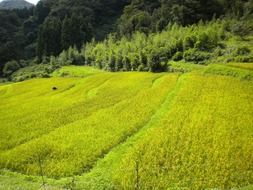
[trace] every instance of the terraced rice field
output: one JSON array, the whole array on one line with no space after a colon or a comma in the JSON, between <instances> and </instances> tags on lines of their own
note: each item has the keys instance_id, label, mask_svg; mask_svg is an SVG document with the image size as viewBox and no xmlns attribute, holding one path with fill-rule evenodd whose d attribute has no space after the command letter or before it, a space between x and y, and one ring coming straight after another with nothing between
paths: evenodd
<instances>
[{"instance_id":1,"label":"terraced rice field","mask_svg":"<svg viewBox=\"0 0 253 190\"><path fill-rule=\"evenodd\" d=\"M66 67L54 73L51 79L35 79L19 83L0 85L0 169L0 189L39 189L41 184L41 173L45 176L47 188L52 189L72 188L79 189L207 189L252 189L253 177L253 84L252 78L240 76L253 76L249 67L240 68L228 66L220 72L221 66L214 65L209 68L199 68L195 71L184 74L176 73L111 73L98 71L83 67ZM229 75L231 70L237 74ZM51 88L57 86L57 91Z\"/></svg>"}]
</instances>

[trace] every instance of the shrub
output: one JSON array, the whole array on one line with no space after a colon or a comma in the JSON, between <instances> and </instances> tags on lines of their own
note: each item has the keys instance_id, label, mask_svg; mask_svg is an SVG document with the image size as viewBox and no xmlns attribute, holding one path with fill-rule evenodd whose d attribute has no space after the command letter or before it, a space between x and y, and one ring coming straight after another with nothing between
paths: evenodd
<instances>
[{"instance_id":1,"label":"shrub","mask_svg":"<svg viewBox=\"0 0 253 190\"><path fill-rule=\"evenodd\" d=\"M106 66L106 70L113 71L115 71L116 59L113 53L109 56L108 64Z\"/></svg>"},{"instance_id":2,"label":"shrub","mask_svg":"<svg viewBox=\"0 0 253 190\"><path fill-rule=\"evenodd\" d=\"M50 61L50 57L45 56L42 58L42 62L40 63L44 64L48 64Z\"/></svg>"},{"instance_id":3,"label":"shrub","mask_svg":"<svg viewBox=\"0 0 253 190\"><path fill-rule=\"evenodd\" d=\"M236 55L241 55L239 56L244 55L248 55L251 51L248 47L242 46L244 47L238 47L236 51Z\"/></svg>"},{"instance_id":4,"label":"shrub","mask_svg":"<svg viewBox=\"0 0 253 190\"><path fill-rule=\"evenodd\" d=\"M253 55L248 55L250 56L238 56L234 58L235 63L236 62L251 63L253 62Z\"/></svg>"},{"instance_id":5,"label":"shrub","mask_svg":"<svg viewBox=\"0 0 253 190\"><path fill-rule=\"evenodd\" d=\"M4 83L8 81L6 78L0 78L0 83Z\"/></svg>"},{"instance_id":6,"label":"shrub","mask_svg":"<svg viewBox=\"0 0 253 190\"><path fill-rule=\"evenodd\" d=\"M130 53L129 56L131 64L131 67L133 71L136 71L137 70L139 65L141 64L140 61L139 55L136 53Z\"/></svg>"},{"instance_id":7,"label":"shrub","mask_svg":"<svg viewBox=\"0 0 253 190\"><path fill-rule=\"evenodd\" d=\"M194 43L195 44L197 39L196 36L187 36L184 40L183 42L184 50L186 50L194 47Z\"/></svg>"},{"instance_id":8,"label":"shrub","mask_svg":"<svg viewBox=\"0 0 253 190\"><path fill-rule=\"evenodd\" d=\"M201 64L205 62L206 60L210 59L210 53L199 51L196 49L190 49L184 52L184 57L185 61L197 63L201 63Z\"/></svg>"},{"instance_id":9,"label":"shrub","mask_svg":"<svg viewBox=\"0 0 253 190\"><path fill-rule=\"evenodd\" d=\"M126 56L124 57L123 57L122 61L123 65L123 69L121 70L126 71L130 71L131 66L130 63L130 59Z\"/></svg>"},{"instance_id":10,"label":"shrub","mask_svg":"<svg viewBox=\"0 0 253 190\"><path fill-rule=\"evenodd\" d=\"M207 34L205 33L201 34L198 36L198 39L196 43L195 44L195 48L197 48L199 50L206 50L210 49L209 44L209 38Z\"/></svg>"},{"instance_id":11,"label":"shrub","mask_svg":"<svg viewBox=\"0 0 253 190\"><path fill-rule=\"evenodd\" d=\"M137 71L144 72L148 71L149 69L142 64L140 66L139 64Z\"/></svg>"},{"instance_id":12,"label":"shrub","mask_svg":"<svg viewBox=\"0 0 253 190\"><path fill-rule=\"evenodd\" d=\"M10 77L11 80L16 82L21 81L22 81L33 78L49 78L51 73L55 71L55 70L59 68L59 65L47 64L37 64L39 65L34 65L22 68L13 73L12 74Z\"/></svg>"},{"instance_id":13,"label":"shrub","mask_svg":"<svg viewBox=\"0 0 253 190\"><path fill-rule=\"evenodd\" d=\"M8 62L7 62L4 67L3 70L3 72L4 76L9 77L9 76L20 68L20 66L17 61L13 60Z\"/></svg>"},{"instance_id":14,"label":"shrub","mask_svg":"<svg viewBox=\"0 0 253 190\"><path fill-rule=\"evenodd\" d=\"M62 53L52 62L56 62L55 63L63 66L64 65L84 65L85 63L85 59L83 53L80 53L76 47L71 47L67 50L62 51Z\"/></svg>"},{"instance_id":15,"label":"shrub","mask_svg":"<svg viewBox=\"0 0 253 190\"><path fill-rule=\"evenodd\" d=\"M224 55L224 50L220 47L216 47L218 48L215 48L213 52L213 56L218 57Z\"/></svg>"},{"instance_id":16,"label":"shrub","mask_svg":"<svg viewBox=\"0 0 253 190\"><path fill-rule=\"evenodd\" d=\"M30 65L30 61L26 60L20 60L19 63L20 67L25 67L29 65Z\"/></svg>"},{"instance_id":17,"label":"shrub","mask_svg":"<svg viewBox=\"0 0 253 190\"><path fill-rule=\"evenodd\" d=\"M73 61L73 65L84 65L85 63L85 59L81 54L77 54L76 56L75 54Z\"/></svg>"},{"instance_id":18,"label":"shrub","mask_svg":"<svg viewBox=\"0 0 253 190\"><path fill-rule=\"evenodd\" d=\"M248 35L252 33L253 29L253 26L251 21L247 20L242 20L235 22L231 27L231 32L236 35L237 35L242 38L243 38Z\"/></svg>"},{"instance_id":19,"label":"shrub","mask_svg":"<svg viewBox=\"0 0 253 190\"><path fill-rule=\"evenodd\" d=\"M183 59L183 53L182 52L178 52L172 57L173 61L179 61Z\"/></svg>"},{"instance_id":20,"label":"shrub","mask_svg":"<svg viewBox=\"0 0 253 190\"><path fill-rule=\"evenodd\" d=\"M52 56L50 58L50 65L58 65L58 59L57 61L56 57Z\"/></svg>"},{"instance_id":21,"label":"shrub","mask_svg":"<svg viewBox=\"0 0 253 190\"><path fill-rule=\"evenodd\" d=\"M149 70L152 72L157 72L166 71L167 69L167 64L163 64L161 63L166 63L162 60L163 56L162 57L161 52L157 50L153 50L149 55L148 58L148 62Z\"/></svg>"},{"instance_id":22,"label":"shrub","mask_svg":"<svg viewBox=\"0 0 253 190\"><path fill-rule=\"evenodd\" d=\"M115 71L120 71L123 67L123 58L121 53L119 53L116 55L115 66Z\"/></svg>"},{"instance_id":23,"label":"shrub","mask_svg":"<svg viewBox=\"0 0 253 190\"><path fill-rule=\"evenodd\" d=\"M83 56L78 50L76 47L72 48L71 46L68 50L67 56L68 55L67 59L67 63L69 60L71 64L76 65L83 65L85 64L85 60Z\"/></svg>"},{"instance_id":24,"label":"shrub","mask_svg":"<svg viewBox=\"0 0 253 190\"><path fill-rule=\"evenodd\" d=\"M61 54L59 55L58 60L59 64L62 65L68 65L68 55L67 51L63 50Z\"/></svg>"},{"instance_id":25,"label":"shrub","mask_svg":"<svg viewBox=\"0 0 253 190\"><path fill-rule=\"evenodd\" d=\"M210 33L206 33L206 32L198 34L196 43L195 44L195 48L199 49L197 50L205 51L209 51L218 46L219 45L218 43L221 37L221 36L218 35L218 34L211 30L211 31L208 32Z\"/></svg>"}]
</instances>

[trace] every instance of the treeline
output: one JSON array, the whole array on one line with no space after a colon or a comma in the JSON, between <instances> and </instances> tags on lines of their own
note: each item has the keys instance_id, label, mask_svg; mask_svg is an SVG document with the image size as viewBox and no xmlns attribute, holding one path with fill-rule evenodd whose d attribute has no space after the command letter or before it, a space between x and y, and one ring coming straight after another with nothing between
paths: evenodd
<instances>
[{"instance_id":1,"label":"treeline","mask_svg":"<svg viewBox=\"0 0 253 190\"><path fill-rule=\"evenodd\" d=\"M37 55L37 43L38 29L48 15L50 11L50 5L45 1L40 1L35 7L20 9L4 10L0 10L0 70L0 76L2 76L2 70L6 62L11 60L15 60L19 62L22 60L27 60L34 59Z\"/></svg>"},{"instance_id":2,"label":"treeline","mask_svg":"<svg viewBox=\"0 0 253 190\"><path fill-rule=\"evenodd\" d=\"M233 56L240 61L247 62L253 61L253 57L250 54L250 48L237 46L239 47L235 50L227 52L225 42L230 35L234 35L238 32L237 27L242 21L230 20L215 20L206 24L201 21L199 24L186 27L181 26L177 24L168 25L166 30L160 33L146 35L146 34L138 32L134 33L131 38L122 37L119 41L112 35L107 39L105 41L96 43L94 42L86 44L83 50L84 54L85 62L88 65L92 65L98 68L113 71L150 71L155 72L160 71L164 71L168 69L167 64L169 60L179 61L183 60L187 62L192 62L198 64L206 64L212 60L229 53L230 55L230 61L233 61ZM251 30L248 29L250 23L246 23L244 28L240 28L240 32L247 31L252 31L253 27L251 23Z\"/></svg>"},{"instance_id":3,"label":"treeline","mask_svg":"<svg viewBox=\"0 0 253 190\"><path fill-rule=\"evenodd\" d=\"M92 38L99 40L104 39L107 34L116 30L116 21L120 16L125 5L129 3L130 0L115 0L109 1L97 0L90 2L90 0L75 0L71 1L51 0L41 0L36 6L30 9L0 10L0 76L3 75L2 71L5 63L11 60L16 60L16 61L33 59L38 57L38 62L42 62L42 57L46 56L57 55L63 50L75 45L79 48Z\"/></svg>"},{"instance_id":4,"label":"treeline","mask_svg":"<svg viewBox=\"0 0 253 190\"><path fill-rule=\"evenodd\" d=\"M225 16L230 19L235 18L245 20L253 15L253 2L250 0L211 0L207 1L203 0L116 0L109 1L97 0L90 2L90 0L75 0L71 1L51 0L41 0L36 6L31 9L4 11L0 11L0 70L2 70L6 62L14 59L20 63L22 59L28 60L36 58L35 63L44 63L51 56L57 57L63 50L63 53L67 51L69 47L75 47L80 53L83 45L87 43L85 53L86 64L90 64L110 70L139 70L157 70L163 70L161 64L172 57L177 56L176 60L186 56L186 49L183 49L184 37L180 37L181 40L177 40L176 34L172 34L165 36L162 31L166 30L165 33L177 26L186 26L186 28L201 21L204 23L213 19ZM159 50L151 48L167 48L167 46L152 45L153 36L159 36L170 44L179 43L176 48L163 50L169 54L165 56L156 52ZM199 48L196 44L200 39L200 34L196 34L194 41L194 51L199 54L199 62L208 57L211 50L207 50L198 52ZM245 29L244 20L237 25L237 33L242 36L248 33ZM161 61L157 69L146 65L150 65L151 59L156 66L156 62ZM136 44L137 38L141 38L142 42L146 46ZM103 41L108 34L112 35L104 42L95 43L95 41ZM123 47L125 42L130 47ZM143 46L145 50L138 51ZM141 68L139 61L143 62ZM4 74L0 71L0 76ZM135 34L139 32L142 34Z\"/></svg>"},{"instance_id":5,"label":"treeline","mask_svg":"<svg viewBox=\"0 0 253 190\"><path fill-rule=\"evenodd\" d=\"M253 2L246 0L191 0L132 0L131 4L125 7L124 12L119 21L118 32L122 35L128 35L138 31L146 33L153 32L159 32L166 28L169 23L176 23L185 26L193 24L199 22L200 20L205 21L210 20L214 17L218 18L223 15L229 14L234 15L241 17L244 15L248 15L252 14L253 8Z\"/></svg>"},{"instance_id":6,"label":"treeline","mask_svg":"<svg viewBox=\"0 0 253 190\"><path fill-rule=\"evenodd\" d=\"M27 58L29 55L29 47L26 46L30 43L28 43L29 39L30 41L32 37L29 33L23 32L24 29L23 24L25 20L29 18L29 17L32 13L32 9L23 9L21 10L0 10L0 75L1 77L3 67L6 62L12 59L17 60L21 58ZM35 56L36 54L35 53L31 56Z\"/></svg>"},{"instance_id":7,"label":"treeline","mask_svg":"<svg viewBox=\"0 0 253 190\"><path fill-rule=\"evenodd\" d=\"M109 1L97 0L92 2L92 3L88 0L77 0L73 1L54 1L49 14L39 29L37 49L37 55L40 63L43 56L57 55L63 50L67 49L71 46L76 46L79 50L83 43L89 42L93 38L99 40L104 39L105 36L111 32L115 31L115 24L117 19L121 14L123 7L128 3L128 0L119 0Z\"/></svg>"},{"instance_id":8,"label":"treeline","mask_svg":"<svg viewBox=\"0 0 253 190\"><path fill-rule=\"evenodd\" d=\"M62 52L57 60L58 64L84 64L111 71L150 71L154 72L167 70L167 64L169 60L179 61L182 60L199 64L205 64L213 58L227 53L223 42L228 37L228 33L242 37L249 34L253 29L250 20L252 17L252 1L234 1L232 2L224 0L217 1L187 0L177 1L171 0L167 1L159 0L150 1L146 0L132 0L131 4L126 6L118 22L118 30L102 42L93 41L85 44L81 50L80 45L76 43L68 50ZM234 58L246 62L252 60L249 49L240 46L238 50L233 50L244 53L234 53ZM220 17L227 14L226 18L216 21L215 17ZM209 24L208 22L213 19Z\"/></svg>"},{"instance_id":9,"label":"treeline","mask_svg":"<svg viewBox=\"0 0 253 190\"><path fill-rule=\"evenodd\" d=\"M218 59L227 62L235 61L244 62L253 62L253 57L250 48L238 45L238 48L230 48L226 47L227 40L234 36L241 38L253 31L253 24L248 20L241 21L228 19L222 19L220 20L214 20L208 23L200 22L198 24L192 25L186 27L175 24L168 25L164 31L159 33L152 33L148 35L141 32L135 32L130 38L126 37L123 37L119 39L114 35L109 35L108 38L101 42L97 42L93 41L84 45L80 50L76 47L71 47L68 49L61 52L59 56L44 57L42 63L47 63L49 62L54 65L87 65L110 71L143 71L160 72L169 69L168 64L169 60L191 62L197 64L207 64ZM240 30L238 30L238 25L241 25Z\"/></svg>"},{"instance_id":10,"label":"treeline","mask_svg":"<svg viewBox=\"0 0 253 190\"><path fill-rule=\"evenodd\" d=\"M86 65L93 66L97 68L115 72L118 71L144 71L159 72L171 70L169 62L174 61L189 62L202 65L211 63L224 62L253 62L253 55L250 47L242 45L228 46L226 42L232 38L245 38L248 34L252 34L253 30L253 24L251 20L221 19L205 23L203 22L188 26L182 26L178 24L170 24L163 32L147 34L137 31L130 37L125 37L120 38L112 34L103 41L99 42L93 40L89 43L85 43L80 49L76 46L71 46L67 49L62 51L58 56L42 56L41 64L36 67L36 59L33 64L29 69L23 69L19 72L15 71L32 64L27 61L18 62L14 61L7 62L3 70L4 75L13 81L20 81L36 77L49 77L51 72L60 67L66 65ZM44 65L42 68L40 65Z\"/></svg>"},{"instance_id":11,"label":"treeline","mask_svg":"<svg viewBox=\"0 0 253 190\"><path fill-rule=\"evenodd\" d=\"M45 20L44 24L40 27L37 48L37 55L40 63L42 60L43 56L49 56L53 55L55 56L59 54L62 50L67 49L71 46L75 46L74 45L80 49L83 43L90 41L93 36L91 26L85 20L81 15L73 14L70 18L66 16L62 22L58 17L49 17Z\"/></svg>"},{"instance_id":12,"label":"treeline","mask_svg":"<svg viewBox=\"0 0 253 190\"><path fill-rule=\"evenodd\" d=\"M133 34L130 39L124 37L117 41L113 36L111 36L103 42L97 43L90 43L86 45L85 52L86 64L95 66L104 69L114 71L151 71L153 72L166 70L167 66L167 62L171 59L178 60L184 59L187 61L194 61L198 63L204 61L209 58L210 52L220 45L219 43L225 38L225 31L223 30L222 23L216 22L206 25L201 23L197 26L182 27L177 24L169 25L166 30L160 33L147 35L139 32Z\"/></svg>"}]
</instances>

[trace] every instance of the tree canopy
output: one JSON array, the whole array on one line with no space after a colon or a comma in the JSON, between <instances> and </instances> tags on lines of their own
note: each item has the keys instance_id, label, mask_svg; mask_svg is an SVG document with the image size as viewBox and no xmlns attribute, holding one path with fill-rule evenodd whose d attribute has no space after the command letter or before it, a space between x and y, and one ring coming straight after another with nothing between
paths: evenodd
<instances>
[{"instance_id":1,"label":"tree canopy","mask_svg":"<svg viewBox=\"0 0 253 190\"><path fill-rule=\"evenodd\" d=\"M112 0L108 1L102 0L71 0L41 0L36 6L29 9L0 10L0 76L5 63L11 60L32 59L38 56L38 62L42 61L43 56L55 56L64 50L67 50L70 46L75 47L80 50L84 43L90 42L93 38L97 41L103 40L111 33L115 33L117 37L129 37L137 31L147 34L154 32L161 32L171 23L175 23L185 26L191 25L202 20L203 22L226 15L230 17L250 17L253 13L253 4L251 0L188 0ZM241 31L240 27L237 27L237 32Z\"/></svg>"}]
</instances>

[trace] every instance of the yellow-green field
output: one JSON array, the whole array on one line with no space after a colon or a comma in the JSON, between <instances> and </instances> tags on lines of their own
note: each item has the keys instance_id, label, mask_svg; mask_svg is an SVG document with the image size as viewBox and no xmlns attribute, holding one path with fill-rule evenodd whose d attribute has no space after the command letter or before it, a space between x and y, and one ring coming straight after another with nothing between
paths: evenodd
<instances>
[{"instance_id":1,"label":"yellow-green field","mask_svg":"<svg viewBox=\"0 0 253 190\"><path fill-rule=\"evenodd\" d=\"M53 73L52 78L46 79L35 79L17 83L0 85L0 189L39 189L42 183L41 174L43 173L48 189L125 189L129 190L140 189L178 190L183 189L241 189L246 190L253 189L253 77L252 65L234 64L230 65L213 65L206 67L197 67L189 65L185 67L188 73L147 73L143 72L119 73L102 72L95 69L84 67L65 67ZM176 71L181 70L185 66L172 64Z\"/></svg>"}]
</instances>

